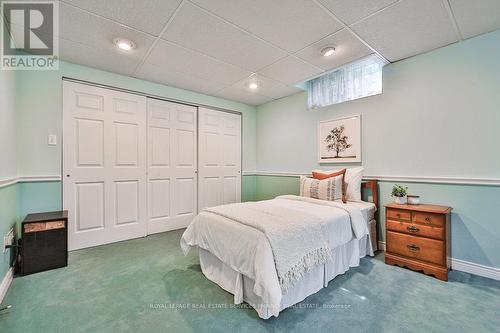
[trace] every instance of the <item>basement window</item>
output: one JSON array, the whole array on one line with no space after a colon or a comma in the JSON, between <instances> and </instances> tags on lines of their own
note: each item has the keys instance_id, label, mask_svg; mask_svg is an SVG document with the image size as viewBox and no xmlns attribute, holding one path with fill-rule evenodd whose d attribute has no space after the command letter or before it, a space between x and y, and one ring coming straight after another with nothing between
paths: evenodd
<instances>
[{"instance_id":1,"label":"basement window","mask_svg":"<svg viewBox=\"0 0 500 333\"><path fill-rule=\"evenodd\" d=\"M308 94L308 109L313 109L357 99L382 93L382 67L388 63L376 55L372 55L360 60L350 63L321 76L306 82L306 86Z\"/></svg>"}]
</instances>

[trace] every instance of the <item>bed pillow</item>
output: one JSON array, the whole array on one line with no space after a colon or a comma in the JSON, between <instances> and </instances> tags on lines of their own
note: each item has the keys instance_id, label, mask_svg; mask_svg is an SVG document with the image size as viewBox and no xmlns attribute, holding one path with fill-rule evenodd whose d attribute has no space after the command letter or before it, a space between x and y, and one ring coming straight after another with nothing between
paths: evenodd
<instances>
[{"instance_id":1,"label":"bed pillow","mask_svg":"<svg viewBox=\"0 0 500 333\"><path fill-rule=\"evenodd\" d=\"M302 176L300 178L300 196L307 197L324 200L333 201L342 199L343 175L340 175L335 177L331 177L324 180L320 180L308 177Z\"/></svg>"},{"instance_id":2,"label":"bed pillow","mask_svg":"<svg viewBox=\"0 0 500 333\"><path fill-rule=\"evenodd\" d=\"M331 177L335 177L341 175L345 175L347 169L346 168L330 173L326 173L313 171L312 174L312 175L314 179L323 180Z\"/></svg>"},{"instance_id":3,"label":"bed pillow","mask_svg":"<svg viewBox=\"0 0 500 333\"><path fill-rule=\"evenodd\" d=\"M325 173L313 171L311 176L315 179L322 180L332 177L336 177L341 175L343 176L342 191L342 199L343 203L347 203L346 189L347 191L347 183L345 182L345 178L346 168L345 168L338 171L331 173Z\"/></svg>"},{"instance_id":4,"label":"bed pillow","mask_svg":"<svg viewBox=\"0 0 500 333\"><path fill-rule=\"evenodd\" d=\"M346 200L351 201L361 201L361 186L364 168L360 167L356 168L350 168L346 169L345 176L344 180L346 188L345 192ZM342 171L340 170L333 170L329 171L317 170L313 170L313 173L326 175Z\"/></svg>"}]
</instances>

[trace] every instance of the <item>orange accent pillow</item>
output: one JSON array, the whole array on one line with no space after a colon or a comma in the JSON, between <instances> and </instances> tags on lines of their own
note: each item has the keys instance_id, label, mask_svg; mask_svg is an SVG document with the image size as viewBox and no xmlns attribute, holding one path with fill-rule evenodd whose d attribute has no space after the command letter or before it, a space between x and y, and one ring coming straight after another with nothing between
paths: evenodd
<instances>
[{"instance_id":1,"label":"orange accent pillow","mask_svg":"<svg viewBox=\"0 0 500 333\"><path fill-rule=\"evenodd\" d=\"M328 174L317 172L312 171L312 176L314 179L323 180L332 177L334 177L342 175L343 177L342 184L343 182L342 191L342 199L343 203L347 203L346 197L346 193L347 185L345 182L345 178L346 168L345 168L336 172L330 173L332 174Z\"/></svg>"},{"instance_id":2,"label":"orange accent pillow","mask_svg":"<svg viewBox=\"0 0 500 333\"><path fill-rule=\"evenodd\" d=\"M312 175L314 179L323 180L331 177L335 177L341 175L345 176L346 170L346 168L344 168L339 171L329 174L322 173L313 171L312 174Z\"/></svg>"}]
</instances>

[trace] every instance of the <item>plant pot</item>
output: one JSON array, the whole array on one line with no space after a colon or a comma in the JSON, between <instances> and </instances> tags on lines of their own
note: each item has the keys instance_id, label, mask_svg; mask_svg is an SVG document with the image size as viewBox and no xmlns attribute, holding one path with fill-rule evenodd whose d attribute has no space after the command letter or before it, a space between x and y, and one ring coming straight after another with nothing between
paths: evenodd
<instances>
[{"instance_id":1,"label":"plant pot","mask_svg":"<svg viewBox=\"0 0 500 333\"><path fill-rule=\"evenodd\" d=\"M407 204L407 197L399 197L395 196L394 198L394 202L397 204L401 204L402 205Z\"/></svg>"},{"instance_id":2,"label":"plant pot","mask_svg":"<svg viewBox=\"0 0 500 333\"><path fill-rule=\"evenodd\" d=\"M407 203L411 205L419 205L420 203L420 197L416 195L408 195L407 198Z\"/></svg>"}]
</instances>

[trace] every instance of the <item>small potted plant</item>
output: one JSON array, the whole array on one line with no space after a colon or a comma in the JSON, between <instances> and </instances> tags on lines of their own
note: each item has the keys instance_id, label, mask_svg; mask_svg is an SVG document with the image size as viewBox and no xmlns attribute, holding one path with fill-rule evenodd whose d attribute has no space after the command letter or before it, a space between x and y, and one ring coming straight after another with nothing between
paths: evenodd
<instances>
[{"instance_id":1,"label":"small potted plant","mask_svg":"<svg viewBox=\"0 0 500 333\"><path fill-rule=\"evenodd\" d=\"M406 204L407 202L407 187L404 187L397 184L395 184L392 190L391 196L394 197L395 203L400 204Z\"/></svg>"}]
</instances>

